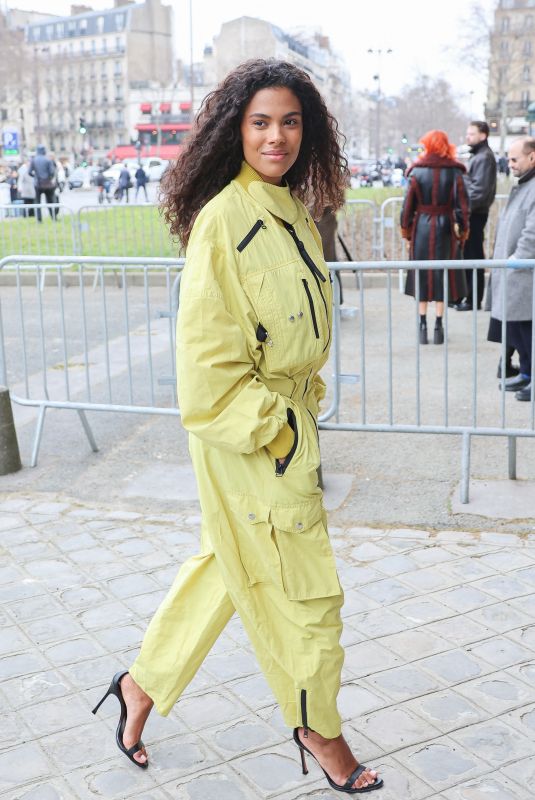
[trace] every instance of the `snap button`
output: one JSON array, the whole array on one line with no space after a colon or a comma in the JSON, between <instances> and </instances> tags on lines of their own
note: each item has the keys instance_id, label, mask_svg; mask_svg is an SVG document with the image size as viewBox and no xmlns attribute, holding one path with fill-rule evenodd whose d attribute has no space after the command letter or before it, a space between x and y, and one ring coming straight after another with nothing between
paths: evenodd
<instances>
[{"instance_id":1,"label":"snap button","mask_svg":"<svg viewBox=\"0 0 535 800\"><path fill-rule=\"evenodd\" d=\"M254 513L249 513L248 516L249 520L251 520L251 521L255 520L256 516Z\"/></svg>"},{"instance_id":2,"label":"snap button","mask_svg":"<svg viewBox=\"0 0 535 800\"><path fill-rule=\"evenodd\" d=\"M298 317L301 318L302 318L304 314L303 315L303 311L299 311L298 313Z\"/></svg>"},{"instance_id":3,"label":"snap button","mask_svg":"<svg viewBox=\"0 0 535 800\"><path fill-rule=\"evenodd\" d=\"M301 522L297 522L296 524L296 528L299 530L303 529L303 523Z\"/></svg>"},{"instance_id":4,"label":"snap button","mask_svg":"<svg viewBox=\"0 0 535 800\"><path fill-rule=\"evenodd\" d=\"M295 321L295 317L294 315L290 315L289 317L289 321L293 323Z\"/></svg>"}]
</instances>

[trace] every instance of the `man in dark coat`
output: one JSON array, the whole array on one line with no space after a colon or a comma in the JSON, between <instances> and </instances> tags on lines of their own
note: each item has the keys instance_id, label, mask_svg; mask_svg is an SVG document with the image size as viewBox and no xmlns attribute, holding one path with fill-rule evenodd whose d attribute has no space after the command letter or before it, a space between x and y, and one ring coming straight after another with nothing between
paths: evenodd
<instances>
[{"instance_id":1,"label":"man in dark coat","mask_svg":"<svg viewBox=\"0 0 535 800\"><path fill-rule=\"evenodd\" d=\"M46 155L46 149L44 145L38 145L36 149L36 154L31 163L29 173L35 179L36 193L36 203L40 204L43 193L46 199L46 204L56 204L56 170L54 162ZM49 211L51 218L56 220L58 211L57 207L51 207ZM41 213L41 209L37 207L37 218L40 223L42 220Z\"/></svg>"},{"instance_id":2,"label":"man in dark coat","mask_svg":"<svg viewBox=\"0 0 535 800\"><path fill-rule=\"evenodd\" d=\"M484 231L490 208L494 200L496 192L497 172L496 159L488 143L489 127L485 121L473 121L467 126L466 141L470 146L471 156L468 169L467 184L470 200L471 209L469 222L470 232L464 248L464 259L484 259ZM473 289L473 277L471 269L466 269L466 275L468 290L465 300L455 306L457 310L462 311L472 310L474 306ZM476 307L480 310L484 292L484 286L485 282L484 269L477 269L477 290Z\"/></svg>"},{"instance_id":3,"label":"man in dark coat","mask_svg":"<svg viewBox=\"0 0 535 800\"><path fill-rule=\"evenodd\" d=\"M513 261L523 259L535 259L535 137L521 137L512 143L509 150L509 163L513 175L518 178L518 184L511 190L506 207L500 216L493 258L497 260L508 259ZM533 269L512 268L508 273L505 286L505 270L492 270L490 298L492 319L503 320L504 291L506 291L505 304L507 342L518 351L520 360L520 372L518 376L505 379L505 391L515 391L517 400L526 401L531 400L532 345Z\"/></svg>"}]
</instances>

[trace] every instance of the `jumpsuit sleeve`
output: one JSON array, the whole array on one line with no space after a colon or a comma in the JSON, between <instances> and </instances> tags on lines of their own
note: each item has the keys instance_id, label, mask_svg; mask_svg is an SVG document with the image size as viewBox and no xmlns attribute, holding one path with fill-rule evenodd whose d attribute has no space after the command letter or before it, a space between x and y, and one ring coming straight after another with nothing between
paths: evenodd
<instances>
[{"instance_id":1,"label":"jumpsuit sleeve","mask_svg":"<svg viewBox=\"0 0 535 800\"><path fill-rule=\"evenodd\" d=\"M413 175L409 180L409 184L403 202L400 218L401 233L402 237L410 241L412 230L412 225L414 218L417 197L415 188L416 180Z\"/></svg>"},{"instance_id":2,"label":"jumpsuit sleeve","mask_svg":"<svg viewBox=\"0 0 535 800\"><path fill-rule=\"evenodd\" d=\"M177 374L179 407L184 428L214 447L237 453L251 453L267 445L276 457L284 457L292 447L294 434L287 421L287 406L283 396L268 389L255 372L253 355L250 349L245 332L229 311L215 268L220 256L212 242L198 242L185 268L180 289L180 301L177 324Z\"/></svg>"},{"instance_id":3,"label":"jumpsuit sleeve","mask_svg":"<svg viewBox=\"0 0 535 800\"><path fill-rule=\"evenodd\" d=\"M316 418L319 412L320 403L324 398L326 394L326 385L322 377L318 373L314 376L313 383L313 394L316 406L315 411Z\"/></svg>"}]
</instances>

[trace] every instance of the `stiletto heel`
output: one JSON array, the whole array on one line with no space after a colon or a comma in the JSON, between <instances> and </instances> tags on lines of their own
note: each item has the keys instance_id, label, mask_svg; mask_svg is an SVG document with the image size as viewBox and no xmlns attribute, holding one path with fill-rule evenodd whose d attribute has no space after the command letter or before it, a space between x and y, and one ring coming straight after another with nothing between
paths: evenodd
<instances>
[{"instance_id":1,"label":"stiletto heel","mask_svg":"<svg viewBox=\"0 0 535 800\"><path fill-rule=\"evenodd\" d=\"M298 734L298 728L293 729L293 738L300 751L303 770L303 774L307 774L308 770L306 766L305 755L305 751L314 758L322 770L331 788L337 791L352 794L369 792L383 787L383 779L376 778L373 784L354 789L353 785L357 778L368 768L364 765L359 765L351 774L344 785L340 785L334 782L318 761L316 757L307 746L303 744Z\"/></svg>"},{"instance_id":2,"label":"stiletto heel","mask_svg":"<svg viewBox=\"0 0 535 800\"><path fill-rule=\"evenodd\" d=\"M135 753L143 749L144 745L141 739L134 745L127 749L123 742L123 736L127 718L127 710L120 685L121 679L129 672L125 670L115 674L107 691L92 711L94 715L110 694L118 698L120 705L120 716L118 725L116 731L116 742L119 749L137 766L144 769L148 768L148 761L142 762L137 761L134 757Z\"/></svg>"},{"instance_id":3,"label":"stiletto heel","mask_svg":"<svg viewBox=\"0 0 535 800\"><path fill-rule=\"evenodd\" d=\"M303 748L299 747L300 751L303 775L307 775L308 773L308 768L306 762L305 752Z\"/></svg>"}]
</instances>

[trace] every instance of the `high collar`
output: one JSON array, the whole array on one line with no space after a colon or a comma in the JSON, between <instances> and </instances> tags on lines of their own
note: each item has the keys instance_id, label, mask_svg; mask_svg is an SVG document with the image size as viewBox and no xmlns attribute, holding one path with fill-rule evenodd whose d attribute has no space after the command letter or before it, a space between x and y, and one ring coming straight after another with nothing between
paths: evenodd
<instances>
[{"instance_id":1,"label":"high collar","mask_svg":"<svg viewBox=\"0 0 535 800\"><path fill-rule=\"evenodd\" d=\"M273 215L291 224L295 223L298 218L298 207L291 194L288 186L274 185L262 180L261 176L246 162L244 161L240 172L235 180L251 197Z\"/></svg>"},{"instance_id":2,"label":"high collar","mask_svg":"<svg viewBox=\"0 0 535 800\"><path fill-rule=\"evenodd\" d=\"M535 176L535 167L533 167L521 176L520 176L518 180L518 184L522 184L525 183L530 180Z\"/></svg>"},{"instance_id":3,"label":"high collar","mask_svg":"<svg viewBox=\"0 0 535 800\"><path fill-rule=\"evenodd\" d=\"M480 142L474 145L470 145L470 153L473 155L477 153L485 147L490 148L490 147L488 143L488 139L485 139Z\"/></svg>"},{"instance_id":4,"label":"high collar","mask_svg":"<svg viewBox=\"0 0 535 800\"><path fill-rule=\"evenodd\" d=\"M445 168L455 168L461 170L462 172L466 172L466 167L462 163L450 158L440 156L434 153L425 154L415 161L408 170L406 174L409 175L413 169L420 167L428 167L432 168L436 167Z\"/></svg>"}]
</instances>

